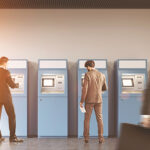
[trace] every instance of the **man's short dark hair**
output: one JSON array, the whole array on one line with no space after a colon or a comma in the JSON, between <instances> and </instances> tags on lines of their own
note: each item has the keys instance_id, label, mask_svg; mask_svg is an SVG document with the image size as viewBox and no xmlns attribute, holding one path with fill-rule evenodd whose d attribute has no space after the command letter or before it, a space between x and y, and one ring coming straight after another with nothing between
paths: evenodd
<instances>
[{"instance_id":1,"label":"man's short dark hair","mask_svg":"<svg viewBox=\"0 0 150 150\"><path fill-rule=\"evenodd\" d=\"M0 60L0 65L4 65L3 64L8 62L9 59L6 57L1 57Z\"/></svg>"},{"instance_id":2,"label":"man's short dark hair","mask_svg":"<svg viewBox=\"0 0 150 150\"><path fill-rule=\"evenodd\" d=\"M93 60L89 60L85 62L85 67L89 67L87 66L92 67L94 68L95 66L95 62Z\"/></svg>"}]
</instances>

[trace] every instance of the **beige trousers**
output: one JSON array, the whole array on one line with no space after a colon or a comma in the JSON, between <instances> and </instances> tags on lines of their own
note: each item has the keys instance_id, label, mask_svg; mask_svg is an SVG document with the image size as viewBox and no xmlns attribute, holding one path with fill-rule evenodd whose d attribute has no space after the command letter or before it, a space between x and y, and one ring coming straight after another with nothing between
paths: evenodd
<instances>
[{"instance_id":1,"label":"beige trousers","mask_svg":"<svg viewBox=\"0 0 150 150\"><path fill-rule=\"evenodd\" d=\"M102 103L91 104L89 103L87 104L85 104L86 114L85 112L84 127L84 131L83 135L84 133L84 137L87 141L89 137L89 136L90 120L93 109L93 107L96 115L96 117L98 128L98 135L99 139L103 137L103 127L102 112Z\"/></svg>"}]
</instances>

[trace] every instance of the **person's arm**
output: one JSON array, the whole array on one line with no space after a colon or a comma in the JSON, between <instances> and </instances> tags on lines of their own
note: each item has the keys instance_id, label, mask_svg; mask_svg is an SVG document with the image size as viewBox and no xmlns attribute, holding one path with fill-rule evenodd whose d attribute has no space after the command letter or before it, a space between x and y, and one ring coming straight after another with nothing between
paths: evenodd
<instances>
[{"instance_id":1,"label":"person's arm","mask_svg":"<svg viewBox=\"0 0 150 150\"><path fill-rule=\"evenodd\" d=\"M80 104L81 108L85 100L87 94L88 86L88 80L89 80L87 75L85 73L84 81L82 89L82 94Z\"/></svg>"},{"instance_id":2,"label":"person's arm","mask_svg":"<svg viewBox=\"0 0 150 150\"><path fill-rule=\"evenodd\" d=\"M107 89L107 85L105 76L103 76L104 80L103 81L102 91L106 91Z\"/></svg>"},{"instance_id":3,"label":"person's arm","mask_svg":"<svg viewBox=\"0 0 150 150\"><path fill-rule=\"evenodd\" d=\"M18 88L18 84L15 84L15 83L12 79L9 71L7 71L7 75L6 80L7 84L12 88Z\"/></svg>"}]
</instances>

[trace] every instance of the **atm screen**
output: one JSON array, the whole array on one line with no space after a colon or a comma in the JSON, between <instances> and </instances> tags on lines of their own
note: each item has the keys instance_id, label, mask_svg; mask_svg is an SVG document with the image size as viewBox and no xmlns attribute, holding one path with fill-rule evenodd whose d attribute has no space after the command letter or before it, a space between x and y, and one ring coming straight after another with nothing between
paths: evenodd
<instances>
[{"instance_id":1,"label":"atm screen","mask_svg":"<svg viewBox=\"0 0 150 150\"><path fill-rule=\"evenodd\" d=\"M42 79L42 87L54 87L54 79L50 78L46 78Z\"/></svg>"},{"instance_id":2,"label":"atm screen","mask_svg":"<svg viewBox=\"0 0 150 150\"><path fill-rule=\"evenodd\" d=\"M122 79L122 86L125 87L134 87L134 83L132 78L128 78L126 79Z\"/></svg>"}]
</instances>

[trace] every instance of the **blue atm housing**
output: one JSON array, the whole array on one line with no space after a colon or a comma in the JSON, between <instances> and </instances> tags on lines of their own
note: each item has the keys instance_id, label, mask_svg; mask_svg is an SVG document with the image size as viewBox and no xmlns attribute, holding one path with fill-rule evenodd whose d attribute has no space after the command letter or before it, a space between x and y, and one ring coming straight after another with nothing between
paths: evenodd
<instances>
[{"instance_id":1,"label":"blue atm housing","mask_svg":"<svg viewBox=\"0 0 150 150\"><path fill-rule=\"evenodd\" d=\"M8 62L12 63L11 68L8 68L9 72L10 71L12 78L16 78L15 81L17 84L20 80L19 86L22 88L18 89L16 88L11 91L12 95L12 98L14 106L16 117L16 135L19 136L27 136L27 107L28 97L27 93L28 73L28 65L27 60L17 59L12 59ZM1 123L2 129L1 129L3 137L4 136L9 136L9 127L8 118L4 108L3 107L2 112ZM20 79L23 77L25 79ZM15 61L15 65L14 63Z\"/></svg>"},{"instance_id":2,"label":"blue atm housing","mask_svg":"<svg viewBox=\"0 0 150 150\"><path fill-rule=\"evenodd\" d=\"M117 115L118 119L117 124L117 133L119 136L120 124L123 123L128 123L135 124L139 124L141 118L140 115L142 101L142 97L143 91L145 87L147 79L147 60L145 59L135 60L134 58L133 60L129 59L119 59L116 63L116 77L117 85L116 89L117 93ZM126 62L124 63L129 63L129 69L127 64L127 67L126 65L121 68L119 65L121 61ZM142 84L140 85L134 83L137 81L133 80L132 77L136 77L140 79L140 83L139 81L136 83ZM139 66L139 69L137 63L139 63L141 62L146 64L142 67ZM132 90L136 85L139 86L139 90ZM134 62L136 63L136 67L131 67L132 63L131 65L132 61L134 64ZM123 92L124 85L122 84L126 84L126 90L127 91ZM131 81L129 83L129 78L130 80L132 79L133 85L132 87ZM143 81L139 78L144 76ZM126 83L123 83L124 78L126 81Z\"/></svg>"},{"instance_id":3,"label":"blue atm housing","mask_svg":"<svg viewBox=\"0 0 150 150\"><path fill-rule=\"evenodd\" d=\"M38 136L40 137L44 136L42 137L64 137L68 136L68 77L67 64L67 60L41 60L43 59L39 60L38 80ZM42 93L42 87L44 83L41 83L45 80L41 78L45 78L49 79L47 77L43 77L43 75L51 75L49 76L62 75L64 78L64 92L62 93L58 93L54 92L50 93L49 92L45 93ZM66 64L67 65L63 68L55 67L55 62L61 63L61 61L65 62ZM40 67L40 63L45 61L54 67ZM49 85L47 84L52 84L52 86L54 86L49 80L46 84L47 87ZM54 84L57 83L51 77L50 78L55 82Z\"/></svg>"},{"instance_id":4,"label":"blue atm housing","mask_svg":"<svg viewBox=\"0 0 150 150\"><path fill-rule=\"evenodd\" d=\"M87 60L83 59L79 59L81 60L78 60L78 138L82 138L83 137L84 125L84 113L82 113L79 106L81 98L82 90L82 83L83 73L84 75L87 71L86 68L80 67L80 62L83 61L85 62ZM106 136L108 136L108 91L104 92L102 96L103 98L103 117L104 131L103 135ZM91 116L90 125L90 136L93 137L97 137L98 135L98 130L96 118L94 110L94 108ZM106 64L104 68L103 67L101 68L95 68L104 74L106 78L107 85L108 87L108 82L107 65L107 60L105 59L95 59L95 65L97 61L104 62Z\"/></svg>"}]
</instances>

